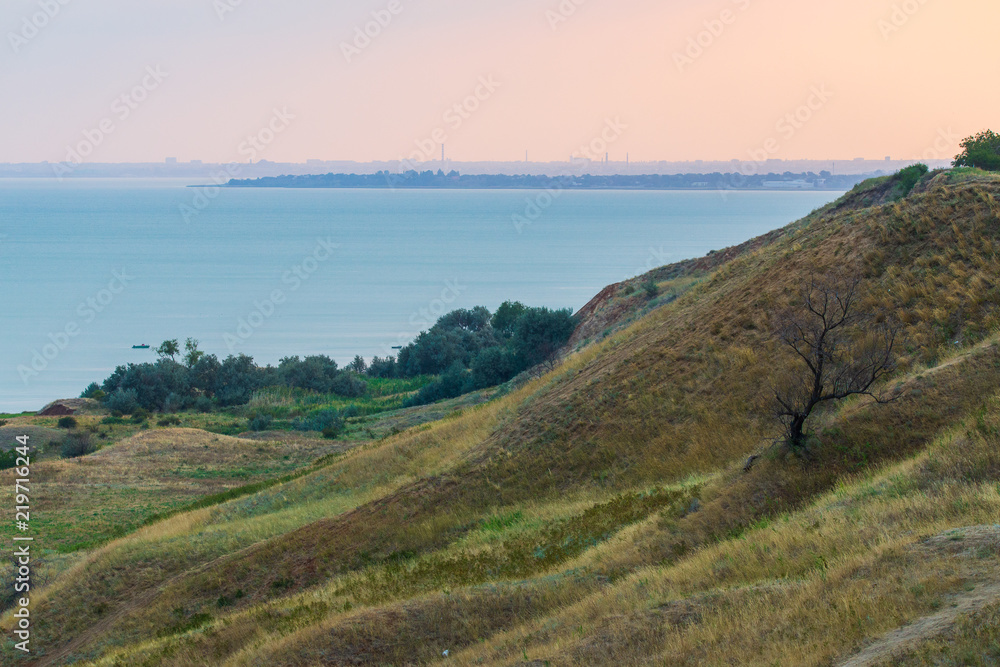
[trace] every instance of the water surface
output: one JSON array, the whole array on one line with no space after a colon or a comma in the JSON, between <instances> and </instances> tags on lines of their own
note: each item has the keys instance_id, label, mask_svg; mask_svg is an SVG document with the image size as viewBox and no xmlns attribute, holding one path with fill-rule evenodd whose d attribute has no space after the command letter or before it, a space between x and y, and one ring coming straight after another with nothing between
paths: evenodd
<instances>
[{"instance_id":1,"label":"water surface","mask_svg":"<svg viewBox=\"0 0 1000 667\"><path fill-rule=\"evenodd\" d=\"M4 284L0 297L3 326L0 350L0 411L34 410L52 399L76 396L90 382L103 380L117 364L154 360L152 351L133 351L131 345L192 337L221 358L233 351L249 353L262 365L289 355L328 354L345 363L356 354L384 356L428 327L442 310L480 305L493 309L508 298L534 305L579 308L605 286L664 264L734 245L795 220L843 193L831 192L576 191L567 191L550 201L540 191L342 190L239 189L201 192L175 180L55 180L0 179L0 263Z\"/></svg>"}]
</instances>

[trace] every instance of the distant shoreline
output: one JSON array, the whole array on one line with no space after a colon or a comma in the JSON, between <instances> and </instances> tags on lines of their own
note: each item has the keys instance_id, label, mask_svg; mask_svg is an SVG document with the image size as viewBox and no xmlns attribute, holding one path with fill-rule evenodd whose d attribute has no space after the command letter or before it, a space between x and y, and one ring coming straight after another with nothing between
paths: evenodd
<instances>
[{"instance_id":1,"label":"distant shoreline","mask_svg":"<svg viewBox=\"0 0 1000 667\"><path fill-rule=\"evenodd\" d=\"M460 175L456 173L410 171L402 174L379 172L375 174L337 174L264 177L253 179L233 179L224 184L192 185L188 187L267 188L289 189L486 190L554 190L653 191L727 191L732 190L805 192L849 190L867 178L857 175L836 176L828 173L772 174L747 176L736 173L661 175L603 175L557 176Z\"/></svg>"},{"instance_id":2,"label":"distant shoreline","mask_svg":"<svg viewBox=\"0 0 1000 667\"><path fill-rule=\"evenodd\" d=\"M401 190L424 191L498 191L543 190L553 189L540 186L480 187L416 186L381 187L375 186L322 186L305 187L269 185L251 186L237 186L205 184L186 185L189 188L207 188L224 187L240 189L332 190ZM699 188L685 187L576 187L561 189L579 191L638 191L661 192L669 191L684 192L725 192L736 191L759 192L844 192L850 189L841 187L800 188L764 187L733 187L729 188L717 187Z\"/></svg>"}]
</instances>

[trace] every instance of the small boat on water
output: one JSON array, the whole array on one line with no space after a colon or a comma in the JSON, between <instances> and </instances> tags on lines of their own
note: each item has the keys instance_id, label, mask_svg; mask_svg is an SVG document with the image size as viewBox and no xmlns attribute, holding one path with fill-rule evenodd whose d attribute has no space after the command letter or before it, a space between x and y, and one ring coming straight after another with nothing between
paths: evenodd
<instances>
[{"instance_id":1,"label":"small boat on water","mask_svg":"<svg viewBox=\"0 0 1000 667\"><path fill-rule=\"evenodd\" d=\"M144 344L140 345L134 345L131 349L138 350L146 350L150 349L151 346L147 344Z\"/></svg>"}]
</instances>

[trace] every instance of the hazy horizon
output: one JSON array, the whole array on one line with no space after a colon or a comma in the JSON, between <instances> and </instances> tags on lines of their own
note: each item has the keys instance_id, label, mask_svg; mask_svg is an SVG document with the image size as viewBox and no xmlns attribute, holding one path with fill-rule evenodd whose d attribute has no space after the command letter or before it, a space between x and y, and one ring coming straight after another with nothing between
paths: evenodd
<instances>
[{"instance_id":1,"label":"hazy horizon","mask_svg":"<svg viewBox=\"0 0 1000 667\"><path fill-rule=\"evenodd\" d=\"M0 13L5 38L0 79L14 97L0 112L6 132L0 163L62 162L76 154L86 163L161 162L167 157L218 163L266 159L272 162L438 160L442 142L451 160L473 162L538 162L567 161L571 156L631 162L840 159L948 159L957 152L959 139L989 126L1000 91L985 84L996 62L980 53L1000 15L1000 6L982 0L845 2L834 4L747 0L679 1L665 7L650 0L457 3L449 0L358 0L331 6L310 0L295 5L231 0L152 0L141 5L114 0L95 6L64 0L13 0Z\"/></svg>"}]
</instances>

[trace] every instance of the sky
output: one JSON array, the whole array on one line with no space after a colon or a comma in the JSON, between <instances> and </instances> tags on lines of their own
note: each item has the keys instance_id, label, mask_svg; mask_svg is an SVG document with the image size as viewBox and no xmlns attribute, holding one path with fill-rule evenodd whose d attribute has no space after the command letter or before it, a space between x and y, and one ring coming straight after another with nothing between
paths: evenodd
<instances>
[{"instance_id":1,"label":"sky","mask_svg":"<svg viewBox=\"0 0 1000 667\"><path fill-rule=\"evenodd\" d=\"M0 15L0 91L0 162L71 161L74 154L89 162L161 161L168 157L209 162L438 159L442 143L450 159L468 161L563 160L574 157L650 160L950 158L963 137L998 124L1000 51L995 48L995 27L1000 24L1000 2L985 0L462 0L4 0Z\"/></svg>"}]
</instances>

